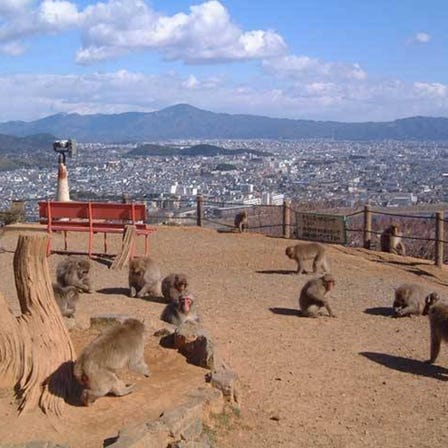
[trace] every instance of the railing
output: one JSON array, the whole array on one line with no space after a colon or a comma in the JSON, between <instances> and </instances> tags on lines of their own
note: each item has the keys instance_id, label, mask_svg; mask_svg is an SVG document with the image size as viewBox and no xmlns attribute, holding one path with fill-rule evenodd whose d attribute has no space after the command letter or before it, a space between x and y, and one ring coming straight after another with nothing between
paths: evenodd
<instances>
[{"instance_id":1,"label":"railing","mask_svg":"<svg viewBox=\"0 0 448 448\"><path fill-rule=\"evenodd\" d=\"M153 224L202 226L225 230L234 229L234 217L240 210L245 210L248 216L249 227L248 231L261 233L271 236L289 238L302 237L299 231L300 224L297 217L308 213L302 213L301 207L294 208L289 200L285 200L282 205L248 205L243 203L209 200L199 194L196 198L180 199L150 199L142 197L131 199L138 202L156 203L157 207L152 210L148 206L148 223ZM392 223L398 224L403 234L402 238L406 246L406 253L411 256L434 260L437 266L442 266L445 260L445 254L444 247L447 242L444 238L446 221L443 211L434 212L398 213L375 209L366 204L364 209L353 213L325 214L319 216L337 217L344 219L344 232L347 236L339 243L354 247L380 250L380 236L384 229ZM30 204L26 203L27 218L29 218Z\"/></svg>"}]
</instances>

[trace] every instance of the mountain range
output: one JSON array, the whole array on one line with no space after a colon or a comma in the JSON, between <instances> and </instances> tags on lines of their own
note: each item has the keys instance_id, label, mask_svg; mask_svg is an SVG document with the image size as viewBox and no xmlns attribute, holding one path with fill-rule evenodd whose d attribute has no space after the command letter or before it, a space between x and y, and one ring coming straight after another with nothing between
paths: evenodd
<instances>
[{"instance_id":1,"label":"mountain range","mask_svg":"<svg viewBox=\"0 0 448 448\"><path fill-rule=\"evenodd\" d=\"M349 123L330 121L299 120L240 114L214 113L185 104L180 104L157 111L148 113L132 112L117 114L94 114L90 115L70 114L57 114L30 122L14 121L0 123L0 134L23 137L35 134L51 134L59 138L71 138L84 142L120 143L186 138L209 139L225 138L230 139L264 138L271 139L327 138L345 140L381 140L385 139L438 140L448 140L448 118L424 117L415 117L400 119L389 122L369 122Z\"/></svg>"}]
</instances>

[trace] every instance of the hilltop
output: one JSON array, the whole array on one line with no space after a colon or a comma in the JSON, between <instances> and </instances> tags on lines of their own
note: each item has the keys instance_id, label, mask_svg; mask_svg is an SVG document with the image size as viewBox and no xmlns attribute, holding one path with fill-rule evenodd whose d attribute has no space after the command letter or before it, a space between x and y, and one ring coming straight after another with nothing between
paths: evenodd
<instances>
[{"instance_id":1,"label":"hilltop","mask_svg":"<svg viewBox=\"0 0 448 448\"><path fill-rule=\"evenodd\" d=\"M443 296L448 296L448 271L435 268L429 261L334 245L328 247L330 265L337 281L331 300L337 319L324 318L314 319L299 318L296 312L298 291L313 275L296 276L294 263L284 255L284 249L295 241L254 234L218 233L212 229L160 227L151 237L151 255L160 262L164 273L183 271L191 278L191 289L197 298L205 325L210 330L217 346L232 368L239 374L242 387L241 416L215 422L217 448L254 447L260 448L283 447L379 447L430 446L434 448L448 446L448 432L445 423L448 406L445 399L448 376L448 345L443 346L436 367L423 364L429 353L429 329L426 317L392 319L389 314L394 288L404 282L418 282L428 291L437 291ZM95 294L81 297L81 308L86 314L101 311L135 313L156 324L163 304L126 298L126 271L110 271L103 264L93 263ZM1 256L5 267L1 290L8 297L15 297L11 265L16 235L5 233L0 244L6 251ZM133 403L138 406L138 393L122 399L123 407L115 400L99 402L100 407L116 406L116 413L131 411ZM85 234L69 234L69 247L85 248ZM49 260L53 270L58 256L52 255ZM102 422L95 420L95 424L108 425L105 415Z\"/></svg>"},{"instance_id":2,"label":"hilltop","mask_svg":"<svg viewBox=\"0 0 448 448\"><path fill-rule=\"evenodd\" d=\"M179 104L157 111L148 113L132 112L117 114L102 114L82 115L74 113L54 115L30 122L16 121L0 123L0 133L17 136L24 136L41 133L49 133L64 138L73 138L81 142L119 143L171 139L193 138L202 139L248 139L252 138L265 139L303 139L324 138L340 140L382 140L387 139L448 140L448 118L426 117L414 117L399 119L389 122L366 122L348 123L332 121L318 121L299 119L274 118L263 116L238 114L216 113L204 110L185 104Z\"/></svg>"}]
</instances>

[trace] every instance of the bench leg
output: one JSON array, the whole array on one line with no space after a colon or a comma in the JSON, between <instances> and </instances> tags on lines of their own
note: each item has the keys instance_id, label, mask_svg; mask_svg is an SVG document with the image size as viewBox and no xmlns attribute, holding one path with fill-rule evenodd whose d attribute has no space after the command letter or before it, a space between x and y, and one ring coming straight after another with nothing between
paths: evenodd
<instances>
[{"instance_id":1,"label":"bench leg","mask_svg":"<svg viewBox=\"0 0 448 448\"><path fill-rule=\"evenodd\" d=\"M107 253L107 233L102 234L104 235L104 251L106 255Z\"/></svg>"},{"instance_id":2,"label":"bench leg","mask_svg":"<svg viewBox=\"0 0 448 448\"><path fill-rule=\"evenodd\" d=\"M62 232L64 233L64 250L66 251L68 250L67 237L67 231Z\"/></svg>"},{"instance_id":3,"label":"bench leg","mask_svg":"<svg viewBox=\"0 0 448 448\"><path fill-rule=\"evenodd\" d=\"M90 231L89 234L89 246L88 251L90 259L92 257L93 247L93 231Z\"/></svg>"},{"instance_id":4,"label":"bench leg","mask_svg":"<svg viewBox=\"0 0 448 448\"><path fill-rule=\"evenodd\" d=\"M146 233L145 238L145 256L148 256L149 254L149 243L148 236Z\"/></svg>"}]
</instances>

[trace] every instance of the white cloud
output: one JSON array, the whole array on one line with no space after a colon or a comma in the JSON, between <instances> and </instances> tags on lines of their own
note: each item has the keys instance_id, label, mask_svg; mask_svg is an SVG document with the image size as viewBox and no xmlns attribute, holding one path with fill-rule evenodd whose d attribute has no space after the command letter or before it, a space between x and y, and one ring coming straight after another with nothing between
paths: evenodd
<instances>
[{"instance_id":1,"label":"white cloud","mask_svg":"<svg viewBox=\"0 0 448 448\"><path fill-rule=\"evenodd\" d=\"M443 98L448 98L448 86L440 83L431 83L415 82L413 85L414 91L419 95L424 97Z\"/></svg>"},{"instance_id":2,"label":"white cloud","mask_svg":"<svg viewBox=\"0 0 448 448\"><path fill-rule=\"evenodd\" d=\"M272 31L254 30L244 32L232 22L226 9L219 1L211 0L198 5L190 6L190 14L180 13L170 16L162 16L154 12L142 0L111 0L107 3L91 6L84 11L83 46L77 54L77 61L86 64L137 49L148 49L162 52L167 60L182 60L187 63L198 63L234 60L254 59L280 55L286 51L286 45L280 35Z\"/></svg>"},{"instance_id":3,"label":"white cloud","mask_svg":"<svg viewBox=\"0 0 448 448\"><path fill-rule=\"evenodd\" d=\"M0 8L6 18L0 25L0 44L26 39L39 34L59 33L75 28L81 32L82 44L75 57L79 63L86 64L122 55L134 51L148 50L160 52L166 60L180 60L191 64L223 61L256 59L282 55L286 52L286 44L280 35L271 30L243 30L232 21L226 8L217 0L210 0L190 7L189 13L180 13L169 16L160 14L150 8L145 0L111 0L94 3L79 11L74 1L58 0L42 0L33 9L31 1L7 0Z\"/></svg>"},{"instance_id":4,"label":"white cloud","mask_svg":"<svg viewBox=\"0 0 448 448\"><path fill-rule=\"evenodd\" d=\"M35 0L0 0L0 16L8 16L16 14L26 10L25 9Z\"/></svg>"},{"instance_id":5,"label":"white cloud","mask_svg":"<svg viewBox=\"0 0 448 448\"><path fill-rule=\"evenodd\" d=\"M23 45L19 42L15 41L11 41L4 44L0 44L0 53L12 56L18 56L24 53L25 49Z\"/></svg>"},{"instance_id":6,"label":"white cloud","mask_svg":"<svg viewBox=\"0 0 448 448\"><path fill-rule=\"evenodd\" d=\"M303 79L310 78L314 80L327 79L341 79L364 80L367 78L367 74L357 63L349 64L322 61L318 59L304 56L287 55L282 57L269 59L262 62L262 66L266 71L272 75L292 79Z\"/></svg>"},{"instance_id":7,"label":"white cloud","mask_svg":"<svg viewBox=\"0 0 448 448\"><path fill-rule=\"evenodd\" d=\"M423 32L420 32L416 34L415 38L414 38L416 42L421 43L426 43L430 42L432 36L427 33Z\"/></svg>"}]
</instances>

